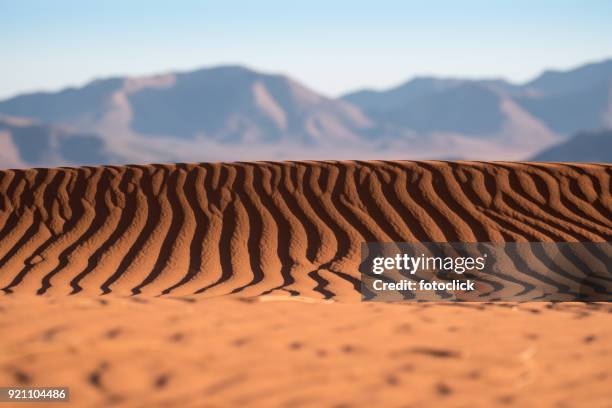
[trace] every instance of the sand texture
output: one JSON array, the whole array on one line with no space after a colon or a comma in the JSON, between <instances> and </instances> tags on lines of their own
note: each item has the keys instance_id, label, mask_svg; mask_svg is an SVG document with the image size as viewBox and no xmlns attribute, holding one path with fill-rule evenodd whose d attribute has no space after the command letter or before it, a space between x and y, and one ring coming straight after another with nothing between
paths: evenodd
<instances>
[{"instance_id":1,"label":"sand texture","mask_svg":"<svg viewBox=\"0 0 612 408\"><path fill-rule=\"evenodd\" d=\"M612 308L606 304L547 303L495 304L422 303L400 304L305 301L260 297L248 302L228 298L187 300L183 298L36 298L8 298L1 303L0 325L11 335L0 337L0 384L23 385L70 385L73 407L377 407L610 407L612 375Z\"/></svg>"},{"instance_id":2,"label":"sand texture","mask_svg":"<svg viewBox=\"0 0 612 408\"><path fill-rule=\"evenodd\" d=\"M501 406L612 407L612 309L605 303L432 303L384 304L360 302L360 246L362 242L612 242L612 165L455 162L262 162L245 163L7 170L0 175L0 385L70 385L74 407L376 406L419 407L438 406L479 407ZM578 278L562 276L548 284L561 285Z\"/></svg>"},{"instance_id":3,"label":"sand texture","mask_svg":"<svg viewBox=\"0 0 612 408\"><path fill-rule=\"evenodd\" d=\"M2 209L0 216L0 287L5 293L62 295L75 294L217 295L236 294L251 296L279 291L317 298L358 299L360 248L361 242L519 242L612 241L611 167L602 165L549 165L424 162L325 162L321 163L280 163L141 166L12 171L0 172L0 194Z\"/></svg>"}]
</instances>

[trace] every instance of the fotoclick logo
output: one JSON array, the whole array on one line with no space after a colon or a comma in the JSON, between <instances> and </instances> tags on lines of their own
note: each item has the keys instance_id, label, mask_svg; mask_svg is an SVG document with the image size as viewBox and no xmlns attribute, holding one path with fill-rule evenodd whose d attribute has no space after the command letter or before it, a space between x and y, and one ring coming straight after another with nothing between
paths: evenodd
<instances>
[{"instance_id":1,"label":"fotoclick logo","mask_svg":"<svg viewBox=\"0 0 612 408\"><path fill-rule=\"evenodd\" d=\"M496 301L612 301L612 243L366 243L361 246L362 300L387 301Z\"/></svg>"}]
</instances>

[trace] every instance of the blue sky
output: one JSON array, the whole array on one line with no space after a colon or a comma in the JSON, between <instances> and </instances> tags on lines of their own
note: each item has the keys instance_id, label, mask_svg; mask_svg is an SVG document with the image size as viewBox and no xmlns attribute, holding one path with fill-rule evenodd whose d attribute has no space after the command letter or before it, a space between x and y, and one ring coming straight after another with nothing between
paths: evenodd
<instances>
[{"instance_id":1,"label":"blue sky","mask_svg":"<svg viewBox=\"0 0 612 408\"><path fill-rule=\"evenodd\" d=\"M383 88L395 85L417 75L476 77L502 77L519 82L529 79L547 68L567 69L584 63L612 57L612 1L524 1L520 0L456 1L324 1L314 0L298 2L282 1L166 1L0 0L0 98L31 90L54 90L71 85L81 85L94 78L122 75L147 74L222 64L242 64L262 71L286 73L318 91L333 96L362 87Z\"/></svg>"}]
</instances>

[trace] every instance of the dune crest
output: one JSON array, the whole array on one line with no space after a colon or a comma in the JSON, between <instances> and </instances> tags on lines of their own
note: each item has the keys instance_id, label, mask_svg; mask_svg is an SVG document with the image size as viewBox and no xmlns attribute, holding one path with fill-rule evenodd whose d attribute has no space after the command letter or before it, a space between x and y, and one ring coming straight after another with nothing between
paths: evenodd
<instances>
[{"instance_id":1,"label":"dune crest","mask_svg":"<svg viewBox=\"0 0 612 408\"><path fill-rule=\"evenodd\" d=\"M359 244L372 241L439 242L551 242L580 241L601 242L612 241L611 167L607 165L397 161L393 162L278 162L116 166L0 171L0 288L5 293L59 295L63 294L226 295L250 296L282 293L316 298L359 299Z\"/></svg>"}]
</instances>

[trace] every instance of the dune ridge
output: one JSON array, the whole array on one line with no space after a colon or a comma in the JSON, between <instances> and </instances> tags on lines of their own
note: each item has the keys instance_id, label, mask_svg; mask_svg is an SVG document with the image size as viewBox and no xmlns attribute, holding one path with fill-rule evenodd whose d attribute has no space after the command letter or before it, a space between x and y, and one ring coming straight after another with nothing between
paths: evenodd
<instances>
[{"instance_id":1,"label":"dune ridge","mask_svg":"<svg viewBox=\"0 0 612 408\"><path fill-rule=\"evenodd\" d=\"M495 162L330 161L326 162L272 162L113 166L0 171L0 289L5 293L51 295L86 294L200 295L211 296L230 294L250 296L281 292L318 298L359 299L360 246L361 242L612 242L612 221L611 166L602 164L563 164Z\"/></svg>"}]
</instances>

